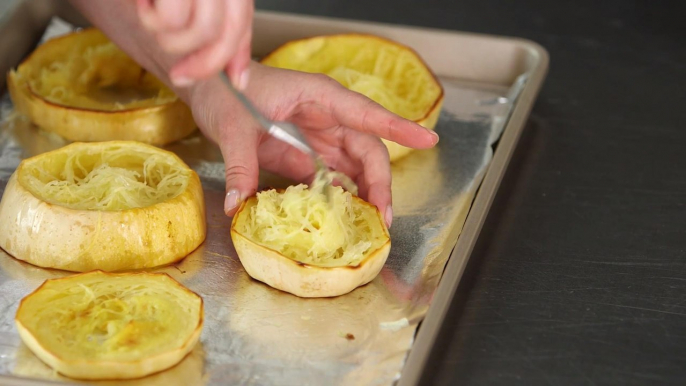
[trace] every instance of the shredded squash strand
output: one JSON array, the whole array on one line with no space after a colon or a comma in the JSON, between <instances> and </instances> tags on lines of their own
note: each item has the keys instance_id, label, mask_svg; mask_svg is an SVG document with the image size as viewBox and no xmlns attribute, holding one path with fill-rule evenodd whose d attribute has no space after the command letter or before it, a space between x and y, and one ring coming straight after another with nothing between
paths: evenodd
<instances>
[{"instance_id":1,"label":"shredded squash strand","mask_svg":"<svg viewBox=\"0 0 686 386\"><path fill-rule=\"evenodd\" d=\"M30 89L53 103L93 110L112 111L149 107L173 102L178 98L171 90L151 74L147 72L113 43L107 40L103 42L84 47L78 46L72 47L66 56L56 58L45 66L36 69L29 81Z\"/></svg>"},{"instance_id":2,"label":"shredded squash strand","mask_svg":"<svg viewBox=\"0 0 686 386\"><path fill-rule=\"evenodd\" d=\"M127 359L140 353L154 354L174 347L178 336L193 330L197 323L197 303L189 301L182 291L159 280L146 280L142 285L140 280L120 278L106 280L92 280L67 287L65 283L56 283L43 289L41 294L33 298L31 304L31 317L27 325L40 337L43 344L69 358Z\"/></svg>"},{"instance_id":3,"label":"shredded squash strand","mask_svg":"<svg viewBox=\"0 0 686 386\"><path fill-rule=\"evenodd\" d=\"M391 52L392 48L384 47L377 51L374 58L357 57L345 66L337 66L326 73L349 89L360 93L375 101L394 113L413 118L421 118L426 109L426 101L422 100L428 95L421 89L426 87L426 82L412 81L412 79L422 79L421 74L415 59L404 52ZM370 60L373 64L369 72L360 71L354 68L364 68L362 64L357 64L365 59ZM358 56L368 52L364 50L359 50Z\"/></svg>"},{"instance_id":4,"label":"shredded squash strand","mask_svg":"<svg viewBox=\"0 0 686 386\"><path fill-rule=\"evenodd\" d=\"M125 147L105 147L96 152L83 151L69 153L64 160L64 167L48 168L38 162L31 165L23 181L27 189L45 201L75 209L88 210L124 210L149 206L175 197L185 190L189 181L190 171L180 165L171 157L165 154L139 151Z\"/></svg>"},{"instance_id":5,"label":"shredded squash strand","mask_svg":"<svg viewBox=\"0 0 686 386\"><path fill-rule=\"evenodd\" d=\"M323 178L316 178L310 190L304 185L291 186L281 193L275 190L267 190L257 194L257 203L250 208L249 215L242 231L260 245L277 251L289 258L310 265L324 267L357 266L369 252L380 247L385 236L381 227L373 227L369 225L379 221L374 210L354 203L352 195L339 187L331 187L330 198L331 202L327 201L326 192L322 186L328 182Z\"/></svg>"},{"instance_id":6,"label":"shredded squash strand","mask_svg":"<svg viewBox=\"0 0 686 386\"><path fill-rule=\"evenodd\" d=\"M291 44L268 58L265 63L272 66L308 72L326 74L347 88L365 95L389 110L410 120L417 120L424 117L441 93L440 85L435 82L429 69L411 50L376 39L357 36L340 38L315 38Z\"/></svg>"}]
</instances>

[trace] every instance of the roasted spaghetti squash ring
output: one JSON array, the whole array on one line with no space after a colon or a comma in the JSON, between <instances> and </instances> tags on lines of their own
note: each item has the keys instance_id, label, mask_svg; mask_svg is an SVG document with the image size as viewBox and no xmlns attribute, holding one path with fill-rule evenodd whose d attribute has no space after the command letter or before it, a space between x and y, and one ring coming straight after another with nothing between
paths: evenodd
<instances>
[{"instance_id":1,"label":"roasted spaghetti squash ring","mask_svg":"<svg viewBox=\"0 0 686 386\"><path fill-rule=\"evenodd\" d=\"M402 44L382 37L365 34L338 34L334 35L319 36L287 42L263 58L260 63L270 66L313 73L323 73L333 78L346 87L370 98L396 114L413 121L431 130L435 128L443 104L444 92L442 85L428 66L414 50ZM384 139L384 143L388 149L391 161L399 160L413 150Z\"/></svg>"},{"instance_id":2,"label":"roasted spaghetti squash ring","mask_svg":"<svg viewBox=\"0 0 686 386\"><path fill-rule=\"evenodd\" d=\"M159 145L165 145L187 136L197 129L190 109L168 88L151 74L138 65L97 29L87 29L47 41L36 49L17 69L8 73L7 82L11 98L16 110L44 130L58 134L68 140L84 142L118 140L132 140Z\"/></svg>"},{"instance_id":3,"label":"roasted spaghetti squash ring","mask_svg":"<svg viewBox=\"0 0 686 386\"><path fill-rule=\"evenodd\" d=\"M181 361L197 344L203 325L203 299L167 275L158 273L131 273L115 274L96 271L46 281L36 290L21 301L15 317L15 323L22 340L30 350L44 362L61 374L72 378L93 380L104 379L127 379L138 378L170 368Z\"/></svg>"},{"instance_id":4,"label":"roasted spaghetti squash ring","mask_svg":"<svg viewBox=\"0 0 686 386\"><path fill-rule=\"evenodd\" d=\"M204 198L199 176L174 154L149 145L124 141L95 143L74 143L65 147L24 160L10 178L0 202L0 247L16 258L38 266L80 272L98 269L113 271L148 268L173 263L183 258L198 247L205 239L206 231Z\"/></svg>"},{"instance_id":5,"label":"roasted spaghetti squash ring","mask_svg":"<svg viewBox=\"0 0 686 386\"><path fill-rule=\"evenodd\" d=\"M270 191L270 196L260 197L261 193L244 201L234 217L231 228L232 241L242 265L251 277L272 287L302 297L332 297L345 294L373 280L381 270L390 252L391 243L388 231L376 207L355 196L349 196L348 207L354 211L350 222L337 230L331 222L349 215L340 210L340 202L334 201L334 209L329 208L327 202L307 195L309 191L291 187L285 191ZM358 255L353 254L348 258L342 254L355 248L349 240L330 240L350 231L358 232L356 243L366 243ZM258 207L260 200L270 201L288 196L289 204L282 201L274 207L281 207L280 212L268 205L263 209L270 214L264 214ZM256 221L255 216L267 216L271 214L287 218L285 222ZM307 256L307 249L319 251L319 255L330 255L317 261L317 256ZM342 198L341 190L334 195L336 199ZM307 213L304 218L299 218L297 213ZM283 209L290 204L291 209ZM281 229L279 234L275 229Z\"/></svg>"},{"instance_id":6,"label":"roasted spaghetti squash ring","mask_svg":"<svg viewBox=\"0 0 686 386\"><path fill-rule=\"evenodd\" d=\"M205 355L202 343L199 341L191 352L176 365L168 369L141 378L125 380L125 386L177 386L200 385L206 384L206 378L204 374ZM26 345L22 343L16 352L15 366L11 370L12 375L24 378L30 378L72 384L74 380L57 372L37 357ZM122 386L122 380L101 380L96 382L88 382L96 386Z\"/></svg>"}]
</instances>

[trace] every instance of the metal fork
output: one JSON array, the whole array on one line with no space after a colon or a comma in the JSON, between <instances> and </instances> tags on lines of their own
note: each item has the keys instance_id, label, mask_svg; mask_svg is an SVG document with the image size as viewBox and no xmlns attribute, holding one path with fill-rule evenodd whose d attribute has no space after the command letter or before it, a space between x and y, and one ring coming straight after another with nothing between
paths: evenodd
<instances>
[{"instance_id":1,"label":"metal fork","mask_svg":"<svg viewBox=\"0 0 686 386\"><path fill-rule=\"evenodd\" d=\"M319 154L310 146L299 128L293 123L281 121L273 121L268 119L258 111L245 95L236 89L224 71L220 71L220 77L224 83L232 93L242 104L263 130L272 136L292 146L309 155L312 159L316 169L317 176L322 173L326 176L331 176L327 189L327 198L330 202L331 189L328 189L334 176L339 181L344 188L354 194L357 194L357 187L353 181L343 173L331 172Z\"/></svg>"}]
</instances>

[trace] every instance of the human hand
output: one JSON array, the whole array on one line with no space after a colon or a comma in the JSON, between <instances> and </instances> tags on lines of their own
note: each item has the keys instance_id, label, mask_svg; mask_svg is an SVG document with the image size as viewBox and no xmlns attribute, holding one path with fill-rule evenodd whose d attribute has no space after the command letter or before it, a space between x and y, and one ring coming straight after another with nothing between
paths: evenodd
<instances>
[{"instance_id":1,"label":"human hand","mask_svg":"<svg viewBox=\"0 0 686 386\"><path fill-rule=\"evenodd\" d=\"M360 94L348 90L327 76L272 68L251 63L251 80L245 93L263 113L272 120L293 122L299 126L311 145L332 169L342 172L353 178L359 187L360 196L378 207L389 227L392 221L390 164L387 151L379 137L410 147L420 149L433 147L439 140L435 133L392 113ZM226 192L225 213L233 215L241 201L255 193L258 182L259 167L297 181L308 182L313 178L315 169L309 156L277 139L265 134L219 81L209 81L195 87L190 96L190 105L197 123L203 133L218 144L225 160Z\"/></svg>"},{"instance_id":2,"label":"human hand","mask_svg":"<svg viewBox=\"0 0 686 386\"><path fill-rule=\"evenodd\" d=\"M248 77L247 67L250 61L250 49L254 8L253 0L136 0L137 12L143 27L154 35L161 48L166 52L180 57L169 71L169 76L173 84L180 87L188 86L198 80L207 78L217 74L221 70L225 70L236 87L242 90L247 85Z\"/></svg>"}]
</instances>

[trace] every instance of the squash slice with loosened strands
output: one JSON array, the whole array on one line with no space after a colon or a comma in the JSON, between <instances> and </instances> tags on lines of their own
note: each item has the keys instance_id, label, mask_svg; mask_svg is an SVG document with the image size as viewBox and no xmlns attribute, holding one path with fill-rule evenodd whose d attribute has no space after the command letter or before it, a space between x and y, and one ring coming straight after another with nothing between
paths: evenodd
<instances>
[{"instance_id":1,"label":"squash slice with loosened strands","mask_svg":"<svg viewBox=\"0 0 686 386\"><path fill-rule=\"evenodd\" d=\"M181 361L197 344L203 325L203 299L164 273L131 273L115 274L95 271L47 281L20 302L15 318L15 323L22 340L30 350L44 362L61 374L72 378L93 380L104 379L128 379L141 377L170 368Z\"/></svg>"},{"instance_id":2,"label":"squash slice with loosened strands","mask_svg":"<svg viewBox=\"0 0 686 386\"><path fill-rule=\"evenodd\" d=\"M169 88L135 62L97 29L86 29L49 40L40 46L16 69L8 72L8 87L15 109L45 131L53 132L68 140L84 142L118 140L133 140L158 145L165 145L187 136L195 130L196 126L190 110Z\"/></svg>"}]
</instances>

